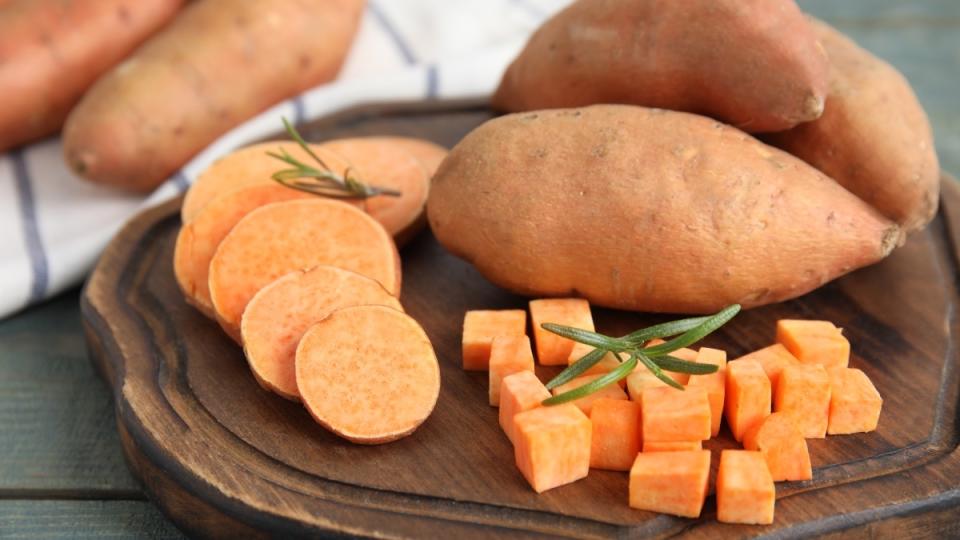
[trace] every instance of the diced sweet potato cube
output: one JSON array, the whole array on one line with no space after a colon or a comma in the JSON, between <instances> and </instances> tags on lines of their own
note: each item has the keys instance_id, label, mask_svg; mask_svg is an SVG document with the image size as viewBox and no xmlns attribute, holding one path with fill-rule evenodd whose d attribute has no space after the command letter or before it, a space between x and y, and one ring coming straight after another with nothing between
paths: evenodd
<instances>
[{"instance_id":1,"label":"diced sweet potato cube","mask_svg":"<svg viewBox=\"0 0 960 540\"><path fill-rule=\"evenodd\" d=\"M831 389L830 378L825 368L818 364L800 364L785 367L781 373L774 395L774 411L785 412L790 415L805 438L824 438L827 431L831 398Z\"/></svg>"},{"instance_id":2,"label":"diced sweet potato cube","mask_svg":"<svg viewBox=\"0 0 960 540\"><path fill-rule=\"evenodd\" d=\"M865 373L858 369L848 368L836 368L828 371L831 382L831 393L828 434L846 434L872 431L876 429L881 411L883 401L881 396Z\"/></svg>"},{"instance_id":3,"label":"diced sweet potato cube","mask_svg":"<svg viewBox=\"0 0 960 540\"><path fill-rule=\"evenodd\" d=\"M585 375L594 375L606 373L616 368L620 363L613 354L608 352L593 366L583 373ZM573 364L587 354L593 351L593 347L580 343L575 343L574 347L569 357L569 364ZM622 378L620 384L625 384ZM623 355L625 361L627 357Z\"/></svg>"},{"instance_id":4,"label":"diced sweet potato cube","mask_svg":"<svg viewBox=\"0 0 960 540\"><path fill-rule=\"evenodd\" d=\"M710 450L694 450L663 453L639 453L630 471L629 490L629 504L632 508L694 518L699 517L706 496L710 471Z\"/></svg>"},{"instance_id":5,"label":"diced sweet potato cube","mask_svg":"<svg viewBox=\"0 0 960 540\"><path fill-rule=\"evenodd\" d=\"M586 396L570 402L580 408L585 414L590 415L593 403L602 398L620 400L627 400L628 397L622 388L616 384L611 384L603 388ZM583 375L552 389L553 395L557 395L577 388L593 381L603 375Z\"/></svg>"},{"instance_id":6,"label":"diced sweet potato cube","mask_svg":"<svg viewBox=\"0 0 960 540\"><path fill-rule=\"evenodd\" d=\"M590 419L574 405L568 403L549 407L539 407L517 414L514 420L516 429L514 444L516 464L533 489L538 493L584 478L589 473L592 429Z\"/></svg>"},{"instance_id":7,"label":"diced sweet potato cube","mask_svg":"<svg viewBox=\"0 0 960 540\"><path fill-rule=\"evenodd\" d=\"M643 441L643 452L647 453L654 452L666 452L693 451L702 449L702 441Z\"/></svg>"},{"instance_id":8,"label":"diced sweet potato cube","mask_svg":"<svg viewBox=\"0 0 960 540\"><path fill-rule=\"evenodd\" d=\"M736 440L741 441L746 430L762 420L771 413L771 384L759 362L748 360L739 360L726 364L725 417Z\"/></svg>"},{"instance_id":9,"label":"diced sweet potato cube","mask_svg":"<svg viewBox=\"0 0 960 540\"><path fill-rule=\"evenodd\" d=\"M771 475L774 481L784 481L808 480L812 478L812 469L807 444L802 434L791 416L781 412L775 412L748 430L744 436L743 443L744 449L759 451L766 461Z\"/></svg>"},{"instance_id":10,"label":"diced sweet potato cube","mask_svg":"<svg viewBox=\"0 0 960 540\"><path fill-rule=\"evenodd\" d=\"M576 298L562 298L560 299L540 299L530 301L529 306L536 349L537 359L541 365L568 365L571 357L579 354L573 361L590 351L582 348L574 349L576 342L552 333L542 328L542 323L554 323L591 331L595 330L588 300Z\"/></svg>"},{"instance_id":11,"label":"diced sweet potato cube","mask_svg":"<svg viewBox=\"0 0 960 540\"><path fill-rule=\"evenodd\" d=\"M764 371L770 380L772 388L776 387L780 373L785 366L798 364L800 362L782 344L778 343L750 353L739 358L734 361L747 360L754 360L761 364Z\"/></svg>"},{"instance_id":12,"label":"diced sweet potato cube","mask_svg":"<svg viewBox=\"0 0 960 540\"><path fill-rule=\"evenodd\" d=\"M599 469L629 471L640 449L641 441L641 404L628 401L603 398L595 401L591 410L592 434L590 460L590 467Z\"/></svg>"},{"instance_id":13,"label":"diced sweet potato cube","mask_svg":"<svg viewBox=\"0 0 960 540\"><path fill-rule=\"evenodd\" d=\"M700 375L691 375L687 384L688 388L703 388L707 393L711 410L711 436L718 436L723 415L725 394L726 376L726 351L705 347L701 347L698 352L696 363L706 363L718 366L718 371L710 374Z\"/></svg>"},{"instance_id":14,"label":"diced sweet potato cube","mask_svg":"<svg viewBox=\"0 0 960 540\"><path fill-rule=\"evenodd\" d=\"M493 338L503 336L523 336L526 332L526 312L522 310L473 310L466 313L463 326L462 343L463 369L468 370L484 371L488 369L490 353Z\"/></svg>"},{"instance_id":15,"label":"diced sweet potato cube","mask_svg":"<svg viewBox=\"0 0 960 540\"><path fill-rule=\"evenodd\" d=\"M692 441L709 439L711 431L711 413L707 392L701 388L690 388L683 390L668 388L652 388L643 392L641 400L642 408L643 441Z\"/></svg>"},{"instance_id":16,"label":"diced sweet potato cube","mask_svg":"<svg viewBox=\"0 0 960 540\"><path fill-rule=\"evenodd\" d=\"M676 358L692 362L697 361L698 352L692 349L686 348L682 348L670 353L670 355ZM665 371L665 373L675 381L683 385L687 384L690 375L685 373ZM665 340L657 338L650 341L646 344L646 347L650 347L664 343L665 343ZM638 365L637 370L642 369L646 370L646 367L642 365Z\"/></svg>"},{"instance_id":17,"label":"diced sweet potato cube","mask_svg":"<svg viewBox=\"0 0 960 540\"><path fill-rule=\"evenodd\" d=\"M658 378L643 365L639 365L625 378L627 388L630 398L634 401L641 402L642 394L647 390L653 388L671 388Z\"/></svg>"},{"instance_id":18,"label":"diced sweet potato cube","mask_svg":"<svg viewBox=\"0 0 960 540\"><path fill-rule=\"evenodd\" d=\"M542 401L550 397L550 392L532 371L522 371L503 378L501 383L500 398L499 422L504 432L510 440L514 441L515 426L514 419L517 414L541 406Z\"/></svg>"},{"instance_id":19,"label":"diced sweet potato cube","mask_svg":"<svg viewBox=\"0 0 960 540\"><path fill-rule=\"evenodd\" d=\"M522 371L528 371L533 372L535 368L533 356L529 338L525 336L502 336L494 338L492 343L489 366L489 401L491 406L499 406L500 391L502 379L508 375Z\"/></svg>"},{"instance_id":20,"label":"diced sweet potato cube","mask_svg":"<svg viewBox=\"0 0 960 540\"><path fill-rule=\"evenodd\" d=\"M744 450L722 450L716 484L717 510L718 521L728 523L761 524L772 524L774 516L775 496L775 486L765 460L760 452Z\"/></svg>"},{"instance_id":21,"label":"diced sweet potato cube","mask_svg":"<svg viewBox=\"0 0 960 540\"><path fill-rule=\"evenodd\" d=\"M821 364L827 368L842 367L848 367L850 351L849 341L842 335L842 330L829 321L801 320L784 320L777 321L776 340L788 349L790 353L803 363L810 364Z\"/></svg>"}]
</instances>

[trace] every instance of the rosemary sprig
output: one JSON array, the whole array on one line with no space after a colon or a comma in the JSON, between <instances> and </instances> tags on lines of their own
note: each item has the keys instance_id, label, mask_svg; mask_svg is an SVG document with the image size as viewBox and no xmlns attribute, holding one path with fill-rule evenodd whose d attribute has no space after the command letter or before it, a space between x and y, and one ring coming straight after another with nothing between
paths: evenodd
<instances>
[{"instance_id":1,"label":"rosemary sprig","mask_svg":"<svg viewBox=\"0 0 960 540\"><path fill-rule=\"evenodd\" d=\"M348 166L341 175L333 171L322 158L313 151L295 128L287 119L283 118L284 127L290 136L320 167L311 166L295 158L282 148L279 153L268 151L267 155L291 165L292 168L280 170L271 175L272 179L285 186L294 189L327 197L346 199L363 199L381 195L399 197L401 192L393 189L366 184L352 175L352 169Z\"/></svg>"},{"instance_id":2,"label":"rosemary sprig","mask_svg":"<svg viewBox=\"0 0 960 540\"><path fill-rule=\"evenodd\" d=\"M594 347L594 349L572 364L545 385L550 390L572 380L588 370L601 360L610 351L621 363L617 368L587 384L544 400L543 405L559 404L583 397L625 377L640 363L659 379L669 386L683 390L682 386L663 372L668 371L699 375L717 372L717 366L686 361L673 357L670 353L693 344L718 329L735 316L741 309L741 305L733 304L710 316L690 318L654 325L617 338L585 330L553 323L545 323L541 325L544 329L568 339ZM659 345L645 347L650 339L678 336ZM621 354L629 354L628 361L622 361Z\"/></svg>"}]
</instances>

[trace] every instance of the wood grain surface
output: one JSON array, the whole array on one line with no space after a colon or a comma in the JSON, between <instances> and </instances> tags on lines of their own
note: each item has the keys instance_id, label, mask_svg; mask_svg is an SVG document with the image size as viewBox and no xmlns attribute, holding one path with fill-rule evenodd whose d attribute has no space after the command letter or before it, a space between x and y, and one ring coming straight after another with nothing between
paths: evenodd
<instances>
[{"instance_id":1,"label":"wood grain surface","mask_svg":"<svg viewBox=\"0 0 960 540\"><path fill-rule=\"evenodd\" d=\"M582 537L683 535L704 539L718 534L799 537L843 531L869 523L876 533L921 530L926 517L946 527L960 515L960 454L958 450L956 318L957 235L960 231L960 196L953 182L944 182L944 202L936 221L881 264L856 272L794 301L745 312L704 344L725 349L732 358L772 342L776 318L826 318L843 327L853 346L852 364L868 373L886 400L878 432L809 441L816 477L810 482L778 484L777 520L771 528L717 524L712 496L698 521L631 510L626 506L627 480L624 474L592 470L589 479L537 496L512 465L512 449L497 425L496 411L486 404L486 374L460 370L460 325L466 309L522 307L526 302L487 283L471 266L447 254L426 231L404 249L404 307L425 326L440 358L443 387L435 414L411 437L379 447L357 447L322 430L300 406L261 390L246 367L241 351L215 325L183 302L169 266L178 223L178 200L149 211L130 223L110 245L85 289L82 308L90 351L115 393L121 438L128 461L158 505L186 531L202 535L270 533L295 536L325 533L404 536L445 535L461 537L562 535ZM367 133L412 134L450 145L491 113L475 105L440 104L361 107L312 124L304 131L312 140ZM595 310L599 330L618 334L665 318L642 314ZM712 449L735 446L725 429Z\"/></svg>"}]
</instances>

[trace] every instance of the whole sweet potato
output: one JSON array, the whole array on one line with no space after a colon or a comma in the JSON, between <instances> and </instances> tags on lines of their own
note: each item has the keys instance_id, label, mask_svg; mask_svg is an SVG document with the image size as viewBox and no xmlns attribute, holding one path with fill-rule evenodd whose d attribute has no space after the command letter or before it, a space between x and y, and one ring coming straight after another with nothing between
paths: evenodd
<instances>
[{"instance_id":1,"label":"whole sweet potato","mask_svg":"<svg viewBox=\"0 0 960 540\"><path fill-rule=\"evenodd\" d=\"M548 108L585 106L600 103L624 103L692 112L715 117L749 132L780 131L820 117L828 83L828 62L808 23L793 0L579 0L546 22L531 38L523 51L507 70L492 101L496 108L512 112Z\"/></svg>"},{"instance_id":2,"label":"whole sweet potato","mask_svg":"<svg viewBox=\"0 0 960 540\"><path fill-rule=\"evenodd\" d=\"M152 189L218 136L261 111L308 88L335 77L352 42L364 6L365 0L200 0L185 8L173 23L142 46L131 57L104 76L87 93L68 118L63 132L65 159L77 174L93 181L140 191Z\"/></svg>"},{"instance_id":3,"label":"whole sweet potato","mask_svg":"<svg viewBox=\"0 0 960 540\"><path fill-rule=\"evenodd\" d=\"M598 305L631 310L706 313L735 302L751 307L797 297L851 270L882 260L901 239L900 227L806 163L724 124L692 114L622 105L598 105L589 107L513 114L489 121L468 135L452 150L435 175L428 205L428 219L436 237L447 249L473 263L487 279L514 292L535 296L579 295Z\"/></svg>"},{"instance_id":4,"label":"whole sweet potato","mask_svg":"<svg viewBox=\"0 0 960 540\"><path fill-rule=\"evenodd\" d=\"M60 129L68 113L84 92L101 74L129 54L133 49L174 16L184 0L14 0L0 3L0 93L4 101L0 109L0 151L54 133Z\"/></svg>"},{"instance_id":5,"label":"whole sweet potato","mask_svg":"<svg viewBox=\"0 0 960 540\"><path fill-rule=\"evenodd\" d=\"M770 135L768 141L807 161L909 231L923 227L935 215L939 193L939 167L929 120L906 79L892 66L858 46L848 38L823 22L813 21L814 28L830 59L830 88L822 117L814 122L803 124L789 131Z\"/></svg>"}]
</instances>

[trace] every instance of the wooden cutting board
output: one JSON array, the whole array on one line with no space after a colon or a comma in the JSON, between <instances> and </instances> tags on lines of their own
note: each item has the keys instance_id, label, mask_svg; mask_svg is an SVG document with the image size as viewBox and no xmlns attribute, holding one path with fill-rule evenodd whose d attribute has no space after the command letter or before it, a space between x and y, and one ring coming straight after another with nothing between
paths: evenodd
<instances>
[{"instance_id":1,"label":"wooden cutting board","mask_svg":"<svg viewBox=\"0 0 960 540\"><path fill-rule=\"evenodd\" d=\"M239 347L182 299L172 275L171 258L179 223L179 199L144 213L129 223L108 247L84 291L82 309L91 356L115 391L118 428L129 465L167 515L188 533L216 537L350 535L404 537L573 536L577 537L763 535L806 537L828 533L906 537L955 533L960 512L960 455L958 451L957 244L960 232L960 194L953 180L945 178L942 208L935 221L880 264L856 272L794 301L745 312L704 344L728 350L731 359L772 342L777 318L825 318L843 327L853 346L852 365L864 369L886 399L877 432L808 441L815 470L813 481L777 484L776 524L766 527L718 524L712 496L699 521L633 510L627 506L627 474L593 470L587 479L537 496L514 467L511 447L498 428L496 410L487 405L487 375L460 370L460 325L466 309L523 307L526 301L488 283L468 264L446 253L427 230L403 249L404 308L426 328L441 363L442 391L433 416L413 435L395 443L373 447L355 446L326 432L298 405L262 390L251 376ZM424 137L449 146L492 114L477 104L432 103L359 107L313 123L303 130L311 140L363 134L400 134ZM598 330L621 334L665 318L610 310L595 310ZM725 427L720 439L708 443L711 449L735 447Z\"/></svg>"}]
</instances>

